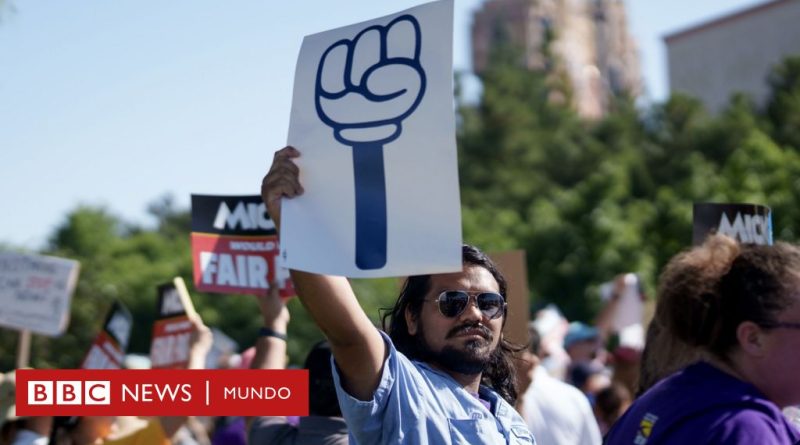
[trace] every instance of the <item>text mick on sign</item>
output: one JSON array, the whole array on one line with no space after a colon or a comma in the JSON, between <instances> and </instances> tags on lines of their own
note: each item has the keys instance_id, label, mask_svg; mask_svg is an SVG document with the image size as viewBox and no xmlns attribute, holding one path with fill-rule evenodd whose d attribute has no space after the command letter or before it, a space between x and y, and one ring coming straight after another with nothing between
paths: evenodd
<instances>
[{"instance_id":1,"label":"text mick on sign","mask_svg":"<svg viewBox=\"0 0 800 445\"><path fill-rule=\"evenodd\" d=\"M716 233L729 236L739 242L748 244L773 245L772 222L771 208L763 205L747 203L694 203L693 208L693 245L700 245L709 233Z\"/></svg>"},{"instance_id":2,"label":"text mick on sign","mask_svg":"<svg viewBox=\"0 0 800 445\"><path fill-rule=\"evenodd\" d=\"M192 252L194 267L194 283L197 290L207 292L237 294L259 294L264 292L271 282L277 282L280 287L282 296L294 295L287 271L276 266L279 249L277 235L274 223L266 212L266 208L259 195L239 196L192 195Z\"/></svg>"}]
</instances>

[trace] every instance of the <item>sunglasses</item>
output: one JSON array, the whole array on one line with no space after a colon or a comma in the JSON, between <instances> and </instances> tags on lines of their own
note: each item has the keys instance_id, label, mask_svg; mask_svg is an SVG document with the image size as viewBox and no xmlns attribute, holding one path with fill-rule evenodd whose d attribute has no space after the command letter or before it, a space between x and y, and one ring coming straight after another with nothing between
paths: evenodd
<instances>
[{"instance_id":1,"label":"sunglasses","mask_svg":"<svg viewBox=\"0 0 800 445\"><path fill-rule=\"evenodd\" d=\"M490 319L495 319L502 315L505 311L507 305L502 295L492 292L487 292L472 294L465 291L456 290L452 291L443 291L436 299L430 300L424 300L438 303L439 310L442 315L449 318L454 318L462 314L474 297L476 305L483 315Z\"/></svg>"}]
</instances>

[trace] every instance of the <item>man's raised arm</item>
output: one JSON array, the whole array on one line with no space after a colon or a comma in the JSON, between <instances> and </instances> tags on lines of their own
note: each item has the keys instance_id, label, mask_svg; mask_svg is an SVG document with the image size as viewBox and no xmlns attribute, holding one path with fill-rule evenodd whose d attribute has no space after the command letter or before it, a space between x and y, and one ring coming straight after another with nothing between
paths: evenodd
<instances>
[{"instance_id":1,"label":"man's raised arm","mask_svg":"<svg viewBox=\"0 0 800 445\"><path fill-rule=\"evenodd\" d=\"M343 277L331 276L291 270L291 277L299 299L330 342L333 355L341 374L344 389L358 400L370 400L378 385L387 350L383 339L359 304L347 279ZM301 155L294 147L286 147L276 152L270 170L262 182L261 194L271 217L280 232L280 209L282 197L290 199L303 193L303 189L299 181L299 169L292 159Z\"/></svg>"}]
</instances>

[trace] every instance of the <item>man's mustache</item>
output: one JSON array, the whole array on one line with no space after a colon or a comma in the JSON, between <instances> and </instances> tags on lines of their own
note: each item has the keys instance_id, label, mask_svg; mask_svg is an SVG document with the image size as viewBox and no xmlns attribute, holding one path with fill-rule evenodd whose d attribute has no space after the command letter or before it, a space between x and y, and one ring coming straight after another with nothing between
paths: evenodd
<instances>
[{"instance_id":1,"label":"man's mustache","mask_svg":"<svg viewBox=\"0 0 800 445\"><path fill-rule=\"evenodd\" d=\"M480 335L489 341L493 341L493 336L491 331L486 327L479 323L468 323L455 327L448 332L446 338L451 338L470 331L475 330L479 331L479 335Z\"/></svg>"}]
</instances>

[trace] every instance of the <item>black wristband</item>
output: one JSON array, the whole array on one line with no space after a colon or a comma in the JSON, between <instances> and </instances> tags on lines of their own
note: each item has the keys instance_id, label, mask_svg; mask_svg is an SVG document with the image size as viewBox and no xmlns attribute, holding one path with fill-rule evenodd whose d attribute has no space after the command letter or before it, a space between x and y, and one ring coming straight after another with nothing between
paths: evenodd
<instances>
[{"instance_id":1,"label":"black wristband","mask_svg":"<svg viewBox=\"0 0 800 445\"><path fill-rule=\"evenodd\" d=\"M269 328L265 327L261 327L258 333L259 337L272 337L280 339L286 342L288 338L286 334L277 332Z\"/></svg>"}]
</instances>

